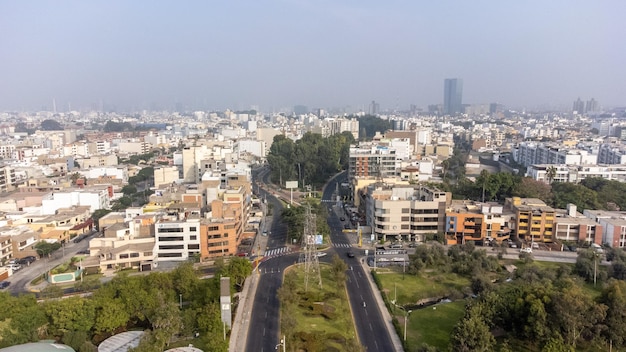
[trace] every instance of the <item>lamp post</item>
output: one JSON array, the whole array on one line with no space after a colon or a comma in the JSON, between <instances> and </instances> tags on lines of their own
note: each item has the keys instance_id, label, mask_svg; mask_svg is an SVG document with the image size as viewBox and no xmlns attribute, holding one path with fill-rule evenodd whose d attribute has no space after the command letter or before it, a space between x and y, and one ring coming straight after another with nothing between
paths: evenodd
<instances>
[{"instance_id":1,"label":"lamp post","mask_svg":"<svg viewBox=\"0 0 626 352\"><path fill-rule=\"evenodd\" d=\"M179 294L179 304L181 310L182 308L182 294Z\"/></svg>"},{"instance_id":2,"label":"lamp post","mask_svg":"<svg viewBox=\"0 0 626 352\"><path fill-rule=\"evenodd\" d=\"M278 347L281 346L282 346L282 348L283 352L286 352L286 348L285 343L286 338L284 334L283 337L280 341L280 343L275 346L275 350L278 350Z\"/></svg>"},{"instance_id":3,"label":"lamp post","mask_svg":"<svg viewBox=\"0 0 626 352\"><path fill-rule=\"evenodd\" d=\"M404 331L404 340L406 343L407 333L407 324L408 318L412 310L407 310L409 311L405 311Z\"/></svg>"}]
</instances>

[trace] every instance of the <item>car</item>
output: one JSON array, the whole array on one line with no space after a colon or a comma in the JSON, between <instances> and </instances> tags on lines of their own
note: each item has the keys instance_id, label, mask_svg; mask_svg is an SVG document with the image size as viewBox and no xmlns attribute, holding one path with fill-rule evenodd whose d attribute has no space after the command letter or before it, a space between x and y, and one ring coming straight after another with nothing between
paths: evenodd
<instances>
[{"instance_id":1,"label":"car","mask_svg":"<svg viewBox=\"0 0 626 352\"><path fill-rule=\"evenodd\" d=\"M317 257L323 257L327 255L327 253L325 252L317 252Z\"/></svg>"},{"instance_id":2,"label":"car","mask_svg":"<svg viewBox=\"0 0 626 352\"><path fill-rule=\"evenodd\" d=\"M4 289L8 287L9 285L10 287L11 282L7 281L1 281L0 284L0 289Z\"/></svg>"},{"instance_id":3,"label":"car","mask_svg":"<svg viewBox=\"0 0 626 352\"><path fill-rule=\"evenodd\" d=\"M532 248L528 247L520 249L520 253L532 253Z\"/></svg>"},{"instance_id":4,"label":"car","mask_svg":"<svg viewBox=\"0 0 626 352\"><path fill-rule=\"evenodd\" d=\"M27 256L23 258L22 258L17 261L17 264L26 265L28 265L36 261L36 257L34 256Z\"/></svg>"},{"instance_id":5,"label":"car","mask_svg":"<svg viewBox=\"0 0 626 352\"><path fill-rule=\"evenodd\" d=\"M407 246L410 248L415 248L417 247L417 243L416 242L412 242Z\"/></svg>"},{"instance_id":6,"label":"car","mask_svg":"<svg viewBox=\"0 0 626 352\"><path fill-rule=\"evenodd\" d=\"M345 224L344 227L344 229L350 229L350 225L349 224Z\"/></svg>"},{"instance_id":7,"label":"car","mask_svg":"<svg viewBox=\"0 0 626 352\"><path fill-rule=\"evenodd\" d=\"M5 267L12 269L11 270L15 272L16 271L17 271L21 269L21 265L17 264L9 264Z\"/></svg>"},{"instance_id":8,"label":"car","mask_svg":"<svg viewBox=\"0 0 626 352\"><path fill-rule=\"evenodd\" d=\"M345 221L345 217L340 217L340 221Z\"/></svg>"},{"instance_id":9,"label":"car","mask_svg":"<svg viewBox=\"0 0 626 352\"><path fill-rule=\"evenodd\" d=\"M355 256L355 255L352 251L348 251L347 254L348 257L350 258L354 258Z\"/></svg>"},{"instance_id":10,"label":"car","mask_svg":"<svg viewBox=\"0 0 626 352\"><path fill-rule=\"evenodd\" d=\"M81 250L76 253L79 254L85 254L89 255L90 253L91 252L87 249L83 250Z\"/></svg>"}]
</instances>

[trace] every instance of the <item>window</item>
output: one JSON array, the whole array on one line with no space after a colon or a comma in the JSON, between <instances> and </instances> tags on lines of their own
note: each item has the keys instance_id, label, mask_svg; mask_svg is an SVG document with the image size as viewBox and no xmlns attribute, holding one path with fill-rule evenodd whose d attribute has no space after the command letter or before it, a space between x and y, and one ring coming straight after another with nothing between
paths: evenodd
<instances>
[{"instance_id":1,"label":"window","mask_svg":"<svg viewBox=\"0 0 626 352\"><path fill-rule=\"evenodd\" d=\"M158 257L182 257L182 253L178 252L175 252L171 253L159 253Z\"/></svg>"},{"instance_id":2,"label":"window","mask_svg":"<svg viewBox=\"0 0 626 352\"><path fill-rule=\"evenodd\" d=\"M189 231L194 232L198 231L197 230L197 228L195 227L191 227L190 226Z\"/></svg>"},{"instance_id":3,"label":"window","mask_svg":"<svg viewBox=\"0 0 626 352\"><path fill-rule=\"evenodd\" d=\"M159 248L161 250L170 250L183 249L184 247L184 245L160 245Z\"/></svg>"},{"instance_id":4,"label":"window","mask_svg":"<svg viewBox=\"0 0 626 352\"><path fill-rule=\"evenodd\" d=\"M208 229L208 231L217 231L219 230L219 226L209 226Z\"/></svg>"},{"instance_id":5,"label":"window","mask_svg":"<svg viewBox=\"0 0 626 352\"><path fill-rule=\"evenodd\" d=\"M190 244L189 246L188 244L188 249L191 250L199 250L199 244Z\"/></svg>"},{"instance_id":6,"label":"window","mask_svg":"<svg viewBox=\"0 0 626 352\"><path fill-rule=\"evenodd\" d=\"M170 233L179 232L183 232L183 229L181 228L159 228L159 233Z\"/></svg>"},{"instance_id":7,"label":"window","mask_svg":"<svg viewBox=\"0 0 626 352\"><path fill-rule=\"evenodd\" d=\"M170 236L168 237L158 237L158 240L161 241L165 242L168 241L182 241L185 239L181 236Z\"/></svg>"},{"instance_id":8,"label":"window","mask_svg":"<svg viewBox=\"0 0 626 352\"><path fill-rule=\"evenodd\" d=\"M197 240L197 236L196 235L192 235L191 237L190 235L190 240Z\"/></svg>"},{"instance_id":9,"label":"window","mask_svg":"<svg viewBox=\"0 0 626 352\"><path fill-rule=\"evenodd\" d=\"M139 257L139 253L131 253L130 256L131 258L135 258Z\"/></svg>"},{"instance_id":10,"label":"window","mask_svg":"<svg viewBox=\"0 0 626 352\"><path fill-rule=\"evenodd\" d=\"M125 253L124 254L120 254L119 257L119 259L127 259L129 258L129 254Z\"/></svg>"}]
</instances>

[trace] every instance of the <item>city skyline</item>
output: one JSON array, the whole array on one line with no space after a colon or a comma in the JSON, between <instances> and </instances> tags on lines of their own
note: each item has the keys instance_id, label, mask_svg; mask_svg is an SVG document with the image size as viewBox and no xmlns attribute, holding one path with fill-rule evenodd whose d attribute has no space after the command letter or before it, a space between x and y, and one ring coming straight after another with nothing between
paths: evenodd
<instances>
[{"instance_id":1,"label":"city skyline","mask_svg":"<svg viewBox=\"0 0 626 352\"><path fill-rule=\"evenodd\" d=\"M463 104L487 104L497 102L512 107L555 107L569 110L577 97L594 98L606 107L626 105L622 93L626 88L626 72L620 65L626 58L626 50L616 44L626 33L619 16L626 8L626 4L615 0L598 3L556 1L547 3L536 1L514 4L486 1L477 5L458 1L444 4L393 2L384 4L371 1L341 3L285 0L262 3L237 2L216 4L195 3L188 7L160 2L67 2L62 4L40 1L27 5L7 2L0 5L0 48L4 55L0 62L0 110L37 110L45 107L59 111L107 106L122 110L180 106L213 109L248 109L255 105L265 112L302 104L314 108L351 107L353 111L368 111L368 104L374 99L382 111L444 103L441 93L444 78L459 77L464 81Z\"/></svg>"}]
</instances>

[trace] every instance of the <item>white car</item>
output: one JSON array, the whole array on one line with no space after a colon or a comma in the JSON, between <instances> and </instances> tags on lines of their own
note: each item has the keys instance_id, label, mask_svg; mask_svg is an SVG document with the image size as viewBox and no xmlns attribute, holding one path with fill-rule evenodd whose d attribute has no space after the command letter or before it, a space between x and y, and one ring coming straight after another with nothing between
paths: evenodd
<instances>
[{"instance_id":1,"label":"white car","mask_svg":"<svg viewBox=\"0 0 626 352\"><path fill-rule=\"evenodd\" d=\"M528 247L526 248L524 248L520 249L520 252L522 253L526 252L524 253L532 253L532 248Z\"/></svg>"},{"instance_id":2,"label":"white car","mask_svg":"<svg viewBox=\"0 0 626 352\"><path fill-rule=\"evenodd\" d=\"M21 266L18 264L8 264L6 267L11 269L13 272L17 271L21 269Z\"/></svg>"},{"instance_id":3,"label":"white car","mask_svg":"<svg viewBox=\"0 0 626 352\"><path fill-rule=\"evenodd\" d=\"M325 252L317 252L317 257L322 257L327 255L327 253Z\"/></svg>"}]
</instances>

